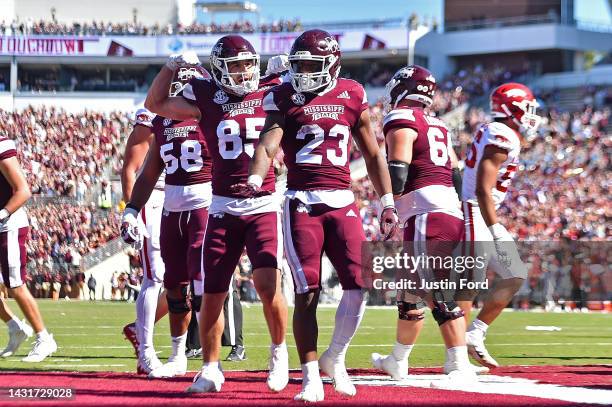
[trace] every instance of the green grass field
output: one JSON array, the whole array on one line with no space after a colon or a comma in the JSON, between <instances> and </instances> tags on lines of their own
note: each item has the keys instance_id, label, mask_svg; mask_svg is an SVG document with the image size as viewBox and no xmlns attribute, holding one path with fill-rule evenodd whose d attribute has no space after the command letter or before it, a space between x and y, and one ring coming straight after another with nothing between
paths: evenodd
<instances>
[{"instance_id":1,"label":"green grass field","mask_svg":"<svg viewBox=\"0 0 612 407\"><path fill-rule=\"evenodd\" d=\"M60 349L54 356L37 365L24 365L19 359L29 351L29 341L20 348L17 355L0 361L0 370L21 370L25 369L77 371L131 371L136 368L133 350L121 333L122 326L134 320L135 304L108 302L65 302L40 301L40 307L49 330L55 337ZM612 314L537 313L507 312L489 330L487 341L489 350L501 364L508 365L612 364ZM367 310L365 317L348 353L347 367L370 367L370 352L388 353L394 341L396 311L391 308L373 308ZM224 370L266 369L269 339L260 304L244 308L244 334L248 360L237 363L224 362ZM410 358L412 366L440 366L443 362L443 346L434 320L428 315L424 330ZM319 349L323 351L329 342L333 329L335 308L320 308L319 313ZM158 322L155 338L156 346L163 361L170 353L167 317ZM553 325L563 329L558 332L526 331L526 325ZM288 333L291 367L299 367L291 330ZM0 347L4 346L7 340L7 329L0 329ZM200 360L189 360L189 370L197 370L200 366ZM10 306L14 311L18 309L14 301L9 301ZM223 348L224 357L230 348Z\"/></svg>"}]
</instances>

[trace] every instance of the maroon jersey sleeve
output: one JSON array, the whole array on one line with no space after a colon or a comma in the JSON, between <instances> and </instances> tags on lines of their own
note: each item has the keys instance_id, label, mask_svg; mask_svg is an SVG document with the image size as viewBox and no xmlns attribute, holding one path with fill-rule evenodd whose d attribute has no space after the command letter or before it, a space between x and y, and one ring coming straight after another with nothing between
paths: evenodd
<instances>
[{"instance_id":1,"label":"maroon jersey sleeve","mask_svg":"<svg viewBox=\"0 0 612 407\"><path fill-rule=\"evenodd\" d=\"M0 161L13 157L17 156L16 148L15 144L13 140L2 137L0 137ZM4 207L11 197L13 193L12 187L4 176L0 173L0 208Z\"/></svg>"},{"instance_id":2,"label":"maroon jersey sleeve","mask_svg":"<svg viewBox=\"0 0 612 407\"><path fill-rule=\"evenodd\" d=\"M6 138L0 137L0 160L4 160L13 157L17 156L16 146L14 141L10 139Z\"/></svg>"},{"instance_id":3,"label":"maroon jersey sleeve","mask_svg":"<svg viewBox=\"0 0 612 407\"><path fill-rule=\"evenodd\" d=\"M420 110L413 109L409 108L398 108L389 112L385 117L383 121L383 132L386 137L387 133L395 129L402 128L409 128L414 130L418 133L420 126L419 121L415 115L415 111L420 112Z\"/></svg>"},{"instance_id":4,"label":"maroon jersey sleeve","mask_svg":"<svg viewBox=\"0 0 612 407\"><path fill-rule=\"evenodd\" d=\"M182 93L182 97L195 104L200 110L203 117L205 113L207 105L211 103L213 96L210 91L214 86L212 79L207 77L193 77L184 88Z\"/></svg>"}]
</instances>

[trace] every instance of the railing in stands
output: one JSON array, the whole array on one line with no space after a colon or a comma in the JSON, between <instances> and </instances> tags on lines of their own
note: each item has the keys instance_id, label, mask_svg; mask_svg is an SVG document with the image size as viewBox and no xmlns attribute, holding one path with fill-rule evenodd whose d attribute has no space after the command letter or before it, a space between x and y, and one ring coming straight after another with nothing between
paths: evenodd
<instances>
[{"instance_id":1,"label":"railing in stands","mask_svg":"<svg viewBox=\"0 0 612 407\"><path fill-rule=\"evenodd\" d=\"M366 27L379 28L401 27L406 25L406 19L402 18L389 18L385 19L367 20L346 21L311 23L302 23L303 30L314 29L314 28L331 29L366 28Z\"/></svg>"},{"instance_id":2,"label":"railing in stands","mask_svg":"<svg viewBox=\"0 0 612 407\"><path fill-rule=\"evenodd\" d=\"M100 263L110 257L123 251L127 246L120 237L110 241L104 245L97 248L94 252L87 254L83 256L81 262L81 266L82 270L87 270L92 267Z\"/></svg>"},{"instance_id":3,"label":"railing in stands","mask_svg":"<svg viewBox=\"0 0 612 407\"><path fill-rule=\"evenodd\" d=\"M544 15L521 16L493 19L486 19L474 20L450 23L445 24L444 30L447 32L481 29L487 29L513 26L537 24L555 23L559 23L560 19L556 14L548 14Z\"/></svg>"}]
</instances>

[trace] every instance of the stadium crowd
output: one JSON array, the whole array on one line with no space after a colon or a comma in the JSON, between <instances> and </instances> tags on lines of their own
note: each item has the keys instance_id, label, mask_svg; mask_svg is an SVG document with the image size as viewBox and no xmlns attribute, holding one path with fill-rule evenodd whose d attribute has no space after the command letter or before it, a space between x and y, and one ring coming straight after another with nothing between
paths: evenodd
<instances>
[{"instance_id":1,"label":"stadium crowd","mask_svg":"<svg viewBox=\"0 0 612 407\"><path fill-rule=\"evenodd\" d=\"M106 115L101 113L88 111L81 114L70 114L62 110L51 107L34 108L30 107L22 111L12 112L0 110L0 132L8 137L16 140L20 159L33 193L43 196L67 196L82 201L87 193L96 185L101 184L105 175L105 169L109 166L116 167L123 148L122 143L130 131L128 115L117 112Z\"/></svg>"},{"instance_id":2,"label":"stadium crowd","mask_svg":"<svg viewBox=\"0 0 612 407\"><path fill-rule=\"evenodd\" d=\"M188 35L218 33L291 32L302 31L302 26L299 19L288 20L282 19L268 23L254 24L247 20L224 23L193 23L189 25L156 24L150 26L137 22L110 22L98 21L65 23L52 20L30 20L24 21L15 21L8 23L3 20L0 24L0 31L5 35L75 35L80 36L95 35L99 36L110 35L132 35L136 36L157 35Z\"/></svg>"}]
</instances>

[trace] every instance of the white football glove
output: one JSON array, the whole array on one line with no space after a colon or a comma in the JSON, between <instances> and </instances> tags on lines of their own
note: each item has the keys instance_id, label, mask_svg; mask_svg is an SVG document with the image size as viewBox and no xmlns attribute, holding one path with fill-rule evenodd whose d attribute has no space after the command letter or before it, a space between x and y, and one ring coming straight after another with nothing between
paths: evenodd
<instances>
[{"instance_id":1,"label":"white football glove","mask_svg":"<svg viewBox=\"0 0 612 407\"><path fill-rule=\"evenodd\" d=\"M180 68L192 68L201 65L200 61L197 55L194 51L189 51L179 54L174 54L170 55L166 63L166 67L174 71Z\"/></svg>"},{"instance_id":2,"label":"white football glove","mask_svg":"<svg viewBox=\"0 0 612 407\"><path fill-rule=\"evenodd\" d=\"M11 214L10 215L9 211L4 208L1 210L0 211L0 227L2 227L7 223L9 219Z\"/></svg>"},{"instance_id":3,"label":"white football glove","mask_svg":"<svg viewBox=\"0 0 612 407\"><path fill-rule=\"evenodd\" d=\"M514 242L513 238L504 226L498 223L492 225L488 228L493 238L497 255L499 262L505 267L509 269L512 263L511 256L508 250L510 247L508 242Z\"/></svg>"},{"instance_id":4,"label":"white football glove","mask_svg":"<svg viewBox=\"0 0 612 407\"><path fill-rule=\"evenodd\" d=\"M120 229L122 239L127 243L132 245L136 250L141 250L143 242L143 237L138 227L138 218L137 220L138 212L135 208L127 207L124 211L122 218L122 221Z\"/></svg>"},{"instance_id":5,"label":"white football glove","mask_svg":"<svg viewBox=\"0 0 612 407\"><path fill-rule=\"evenodd\" d=\"M271 57L268 61L265 76L273 74L280 73L289 69L289 62L287 53Z\"/></svg>"}]
</instances>

